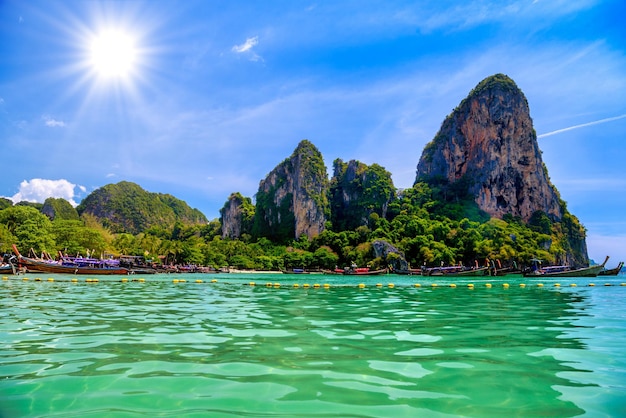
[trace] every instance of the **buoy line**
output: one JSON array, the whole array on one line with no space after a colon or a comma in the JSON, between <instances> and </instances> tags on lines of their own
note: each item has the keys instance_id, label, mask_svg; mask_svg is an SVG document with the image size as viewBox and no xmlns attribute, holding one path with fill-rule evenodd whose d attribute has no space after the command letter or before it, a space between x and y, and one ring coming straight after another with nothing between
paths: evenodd
<instances>
[{"instance_id":1,"label":"buoy line","mask_svg":"<svg viewBox=\"0 0 626 418\"><path fill-rule=\"evenodd\" d=\"M352 288L365 289L370 288L379 289L386 288L390 289L399 288L413 288L418 289L423 287L432 289L447 288L453 289L458 287L456 283L431 283L427 285L423 285L422 283L402 284L397 285L391 282L386 284L380 283L369 284L361 283L356 284L304 283L293 283L265 282L265 288L319 289L342 288ZM17 276L15 277L3 276L1 281L16 281L27 282L32 281L36 282L61 283L127 283L131 282L136 283L166 283L159 280L152 281L148 281L144 278L135 278L129 279L124 277L119 280L103 280L101 281L97 278L86 278L82 281L75 277L68 279L60 279L51 277L44 279L37 277L32 278L25 276ZM471 290L475 289L479 286L488 289L490 289L497 285L505 289L511 288L511 284L506 282L500 283L493 283L489 282L481 283L473 283L463 283L464 287ZM216 278L209 281L199 279L192 281L197 284L215 284L240 285L254 287L258 284L253 281L241 283L224 281L220 283ZM545 288L545 283L529 283L525 282L518 285L520 289L531 288ZM603 284L604 287L619 286L626 287L626 282L616 283L607 282ZM183 278L173 278L170 283L177 284L183 284L187 283L187 279ZM560 282L550 283L553 288L560 288L564 286ZM584 287L576 283L568 283L569 288ZM595 283L591 282L583 286L587 287L596 287Z\"/></svg>"}]
</instances>

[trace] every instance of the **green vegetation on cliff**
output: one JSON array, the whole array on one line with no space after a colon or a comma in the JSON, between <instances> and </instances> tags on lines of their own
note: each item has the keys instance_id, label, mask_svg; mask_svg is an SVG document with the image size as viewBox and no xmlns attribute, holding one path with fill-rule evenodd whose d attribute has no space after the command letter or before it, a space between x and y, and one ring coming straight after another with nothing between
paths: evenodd
<instances>
[{"instance_id":1,"label":"green vegetation on cliff","mask_svg":"<svg viewBox=\"0 0 626 418\"><path fill-rule=\"evenodd\" d=\"M345 163L340 159L336 159L333 164L334 174L331 180L330 189L331 220L334 231L341 231L352 230L363 225L368 225L371 214L376 214L378 218L385 217L389 203L395 198L395 189L390 173L378 164L373 164L369 166L358 161L352 161Z\"/></svg>"},{"instance_id":2,"label":"green vegetation on cliff","mask_svg":"<svg viewBox=\"0 0 626 418\"><path fill-rule=\"evenodd\" d=\"M100 219L103 225L115 233L129 233L136 234L155 226L170 228L175 222L180 221L186 224L200 224L208 222L206 217L196 209L191 209L186 203L167 194L151 193L146 191L136 184L124 181L116 184L106 185L96 190L86 197L77 208L79 214L91 214Z\"/></svg>"}]
</instances>

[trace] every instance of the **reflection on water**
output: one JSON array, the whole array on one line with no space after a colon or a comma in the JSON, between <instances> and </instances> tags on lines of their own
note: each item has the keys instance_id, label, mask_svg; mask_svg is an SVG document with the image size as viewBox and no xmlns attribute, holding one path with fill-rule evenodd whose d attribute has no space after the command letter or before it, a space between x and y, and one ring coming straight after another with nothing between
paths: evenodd
<instances>
[{"instance_id":1,"label":"reflection on water","mask_svg":"<svg viewBox=\"0 0 626 418\"><path fill-rule=\"evenodd\" d=\"M8 280L0 284L3 305L0 320L0 417L47 416L329 416L360 417L389 416L479 417L544 416L625 416L626 310L623 303L626 287L561 289L536 288L420 288L332 287L328 289L298 289L242 285L247 282L224 284L173 284L168 280L123 283L102 281L97 284Z\"/></svg>"}]
</instances>

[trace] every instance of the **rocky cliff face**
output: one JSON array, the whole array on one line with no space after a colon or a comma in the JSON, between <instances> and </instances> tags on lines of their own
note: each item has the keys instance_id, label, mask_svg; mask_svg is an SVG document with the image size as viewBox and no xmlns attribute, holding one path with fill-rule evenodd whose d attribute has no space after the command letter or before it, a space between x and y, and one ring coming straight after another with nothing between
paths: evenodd
<instances>
[{"instance_id":1,"label":"rocky cliff face","mask_svg":"<svg viewBox=\"0 0 626 418\"><path fill-rule=\"evenodd\" d=\"M417 167L417 181L439 178L452 183L464 181L480 208L492 216L500 218L507 213L528 221L536 210L544 211L553 220L559 221L563 215L558 196L548 177L541 157L526 98L513 81L505 75L497 74L480 82L477 86L445 120L435 138L425 148Z\"/></svg>"},{"instance_id":2,"label":"rocky cliff face","mask_svg":"<svg viewBox=\"0 0 626 418\"><path fill-rule=\"evenodd\" d=\"M374 213L385 219L388 205L395 196L395 189L389 172L377 164L367 165L355 160L345 163L340 159L336 159L333 164L334 170L330 188L331 219L335 230L351 230L363 225L368 225L370 215Z\"/></svg>"},{"instance_id":3,"label":"rocky cliff face","mask_svg":"<svg viewBox=\"0 0 626 418\"><path fill-rule=\"evenodd\" d=\"M222 237L234 239L240 238L243 233L251 233L252 222L254 215L254 208L250 198L245 198L239 193L232 193L222 209L220 211L220 222L222 226Z\"/></svg>"},{"instance_id":4,"label":"rocky cliff face","mask_svg":"<svg viewBox=\"0 0 626 418\"><path fill-rule=\"evenodd\" d=\"M316 236L323 231L328 214L328 185L327 172L321 153L309 140L302 140L291 156L278 165L260 184L256 197L255 235L270 237L282 240L297 238L303 234L310 238Z\"/></svg>"}]
</instances>

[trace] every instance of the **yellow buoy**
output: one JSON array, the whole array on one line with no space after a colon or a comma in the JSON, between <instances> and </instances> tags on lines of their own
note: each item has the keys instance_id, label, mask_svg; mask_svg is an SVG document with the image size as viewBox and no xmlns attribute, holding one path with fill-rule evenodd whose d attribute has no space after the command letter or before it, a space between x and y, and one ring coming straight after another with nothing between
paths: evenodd
<instances>
[{"instance_id":1,"label":"yellow buoy","mask_svg":"<svg viewBox=\"0 0 626 418\"><path fill-rule=\"evenodd\" d=\"M41 278L35 278L34 280L39 282L40 280L41 282Z\"/></svg>"},{"instance_id":2,"label":"yellow buoy","mask_svg":"<svg viewBox=\"0 0 626 418\"><path fill-rule=\"evenodd\" d=\"M145 282L145 279L144 278L140 278L138 281L141 283Z\"/></svg>"},{"instance_id":3,"label":"yellow buoy","mask_svg":"<svg viewBox=\"0 0 626 418\"><path fill-rule=\"evenodd\" d=\"M197 283L203 283L203 280L197 279L199 280L194 281Z\"/></svg>"},{"instance_id":4,"label":"yellow buoy","mask_svg":"<svg viewBox=\"0 0 626 418\"><path fill-rule=\"evenodd\" d=\"M100 280L96 278L94 279L93 280L94 283L98 283L99 281Z\"/></svg>"},{"instance_id":5,"label":"yellow buoy","mask_svg":"<svg viewBox=\"0 0 626 418\"><path fill-rule=\"evenodd\" d=\"M3 280L8 280L8 277L7 276L3 276L2 279Z\"/></svg>"},{"instance_id":6,"label":"yellow buoy","mask_svg":"<svg viewBox=\"0 0 626 418\"><path fill-rule=\"evenodd\" d=\"M72 277L71 282L74 283L78 282L78 279L74 278L73 279Z\"/></svg>"},{"instance_id":7,"label":"yellow buoy","mask_svg":"<svg viewBox=\"0 0 626 418\"><path fill-rule=\"evenodd\" d=\"M378 283L377 282L376 287L382 287L382 283Z\"/></svg>"},{"instance_id":8,"label":"yellow buoy","mask_svg":"<svg viewBox=\"0 0 626 418\"><path fill-rule=\"evenodd\" d=\"M491 288L492 286L492 284L491 283L487 283L484 285L488 288Z\"/></svg>"},{"instance_id":9,"label":"yellow buoy","mask_svg":"<svg viewBox=\"0 0 626 418\"><path fill-rule=\"evenodd\" d=\"M414 283L414 287L418 288L422 286L421 285L420 283L416 283L415 285Z\"/></svg>"},{"instance_id":10,"label":"yellow buoy","mask_svg":"<svg viewBox=\"0 0 626 418\"><path fill-rule=\"evenodd\" d=\"M26 281L30 280L29 279L28 277L25 277L21 280Z\"/></svg>"},{"instance_id":11,"label":"yellow buoy","mask_svg":"<svg viewBox=\"0 0 626 418\"><path fill-rule=\"evenodd\" d=\"M124 283L128 282L128 279L127 278L123 278L122 277L121 282Z\"/></svg>"},{"instance_id":12,"label":"yellow buoy","mask_svg":"<svg viewBox=\"0 0 626 418\"><path fill-rule=\"evenodd\" d=\"M186 280L184 279L180 279L179 282L182 283L186 283Z\"/></svg>"},{"instance_id":13,"label":"yellow buoy","mask_svg":"<svg viewBox=\"0 0 626 418\"><path fill-rule=\"evenodd\" d=\"M254 286L257 284L254 282L249 282L249 286Z\"/></svg>"},{"instance_id":14,"label":"yellow buoy","mask_svg":"<svg viewBox=\"0 0 626 418\"><path fill-rule=\"evenodd\" d=\"M361 284L358 284L358 288L362 289L366 287L367 286L363 283L359 283Z\"/></svg>"},{"instance_id":15,"label":"yellow buoy","mask_svg":"<svg viewBox=\"0 0 626 418\"><path fill-rule=\"evenodd\" d=\"M612 284L610 283L605 283L604 287L605 286L612 286Z\"/></svg>"},{"instance_id":16,"label":"yellow buoy","mask_svg":"<svg viewBox=\"0 0 626 418\"><path fill-rule=\"evenodd\" d=\"M507 283L503 283L503 288L508 288L511 286Z\"/></svg>"},{"instance_id":17,"label":"yellow buoy","mask_svg":"<svg viewBox=\"0 0 626 418\"><path fill-rule=\"evenodd\" d=\"M560 283L556 283L555 282L554 287L560 287L561 286Z\"/></svg>"},{"instance_id":18,"label":"yellow buoy","mask_svg":"<svg viewBox=\"0 0 626 418\"><path fill-rule=\"evenodd\" d=\"M274 283L274 287L280 287L280 283Z\"/></svg>"},{"instance_id":19,"label":"yellow buoy","mask_svg":"<svg viewBox=\"0 0 626 418\"><path fill-rule=\"evenodd\" d=\"M570 287L577 287L577 284L573 283L572 284L571 282Z\"/></svg>"},{"instance_id":20,"label":"yellow buoy","mask_svg":"<svg viewBox=\"0 0 626 418\"><path fill-rule=\"evenodd\" d=\"M626 283L620 283L620 286L626 286Z\"/></svg>"},{"instance_id":21,"label":"yellow buoy","mask_svg":"<svg viewBox=\"0 0 626 418\"><path fill-rule=\"evenodd\" d=\"M389 283L388 286L390 288L394 288L395 286L395 284L391 283Z\"/></svg>"},{"instance_id":22,"label":"yellow buoy","mask_svg":"<svg viewBox=\"0 0 626 418\"><path fill-rule=\"evenodd\" d=\"M50 282L54 282L55 279L53 278L48 278L47 281Z\"/></svg>"},{"instance_id":23,"label":"yellow buoy","mask_svg":"<svg viewBox=\"0 0 626 418\"><path fill-rule=\"evenodd\" d=\"M172 282L175 283L179 283L179 279L173 279Z\"/></svg>"},{"instance_id":24,"label":"yellow buoy","mask_svg":"<svg viewBox=\"0 0 626 418\"><path fill-rule=\"evenodd\" d=\"M476 286L472 283L468 283L467 286L468 288L472 289Z\"/></svg>"},{"instance_id":25,"label":"yellow buoy","mask_svg":"<svg viewBox=\"0 0 626 418\"><path fill-rule=\"evenodd\" d=\"M296 283L294 284L293 285L294 288L299 288L299 284Z\"/></svg>"},{"instance_id":26,"label":"yellow buoy","mask_svg":"<svg viewBox=\"0 0 626 418\"><path fill-rule=\"evenodd\" d=\"M212 278L211 283L217 283L217 279L213 279Z\"/></svg>"},{"instance_id":27,"label":"yellow buoy","mask_svg":"<svg viewBox=\"0 0 626 418\"><path fill-rule=\"evenodd\" d=\"M452 283L449 285L449 287L454 288L458 287L457 286L456 284Z\"/></svg>"},{"instance_id":28,"label":"yellow buoy","mask_svg":"<svg viewBox=\"0 0 626 418\"><path fill-rule=\"evenodd\" d=\"M304 288L308 288L311 286L307 283L306 283L304 284L303 285Z\"/></svg>"},{"instance_id":29,"label":"yellow buoy","mask_svg":"<svg viewBox=\"0 0 626 418\"><path fill-rule=\"evenodd\" d=\"M519 287L521 288L525 288L526 286L526 284L524 283L520 283Z\"/></svg>"},{"instance_id":30,"label":"yellow buoy","mask_svg":"<svg viewBox=\"0 0 626 418\"><path fill-rule=\"evenodd\" d=\"M272 283L268 282L266 283L266 287L271 287L272 285Z\"/></svg>"},{"instance_id":31,"label":"yellow buoy","mask_svg":"<svg viewBox=\"0 0 626 418\"><path fill-rule=\"evenodd\" d=\"M437 284L436 283L432 283L431 286L431 287L435 288L433 287L437 287Z\"/></svg>"},{"instance_id":32,"label":"yellow buoy","mask_svg":"<svg viewBox=\"0 0 626 418\"><path fill-rule=\"evenodd\" d=\"M590 288L591 287L594 287L595 285L595 283L589 283Z\"/></svg>"},{"instance_id":33,"label":"yellow buoy","mask_svg":"<svg viewBox=\"0 0 626 418\"><path fill-rule=\"evenodd\" d=\"M330 284L326 283L322 285L324 286L323 287L327 289L330 288Z\"/></svg>"},{"instance_id":34,"label":"yellow buoy","mask_svg":"<svg viewBox=\"0 0 626 418\"><path fill-rule=\"evenodd\" d=\"M537 287L544 287L544 284L543 283L539 283L538 282Z\"/></svg>"},{"instance_id":35,"label":"yellow buoy","mask_svg":"<svg viewBox=\"0 0 626 418\"><path fill-rule=\"evenodd\" d=\"M316 283L312 286L315 288L319 288L320 286L320 284Z\"/></svg>"}]
</instances>

